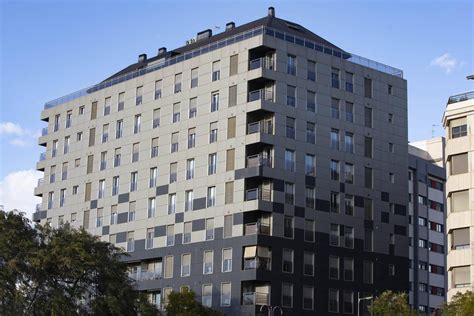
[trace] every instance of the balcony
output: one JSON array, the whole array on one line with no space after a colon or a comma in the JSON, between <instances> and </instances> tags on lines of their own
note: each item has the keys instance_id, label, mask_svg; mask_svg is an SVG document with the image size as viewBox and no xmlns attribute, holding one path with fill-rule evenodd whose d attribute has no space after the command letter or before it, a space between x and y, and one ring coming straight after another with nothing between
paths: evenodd
<instances>
[{"instance_id":1,"label":"balcony","mask_svg":"<svg viewBox=\"0 0 474 316\"><path fill-rule=\"evenodd\" d=\"M274 63L273 58L269 57L262 57L260 58L254 59L249 62L249 71L256 69L262 68L272 70L274 69Z\"/></svg>"},{"instance_id":2,"label":"balcony","mask_svg":"<svg viewBox=\"0 0 474 316\"><path fill-rule=\"evenodd\" d=\"M259 100L271 102L275 102L274 101L273 91L272 91L265 89L261 88L263 89L259 89L251 91L248 94L248 102L251 102Z\"/></svg>"},{"instance_id":3,"label":"balcony","mask_svg":"<svg viewBox=\"0 0 474 316\"><path fill-rule=\"evenodd\" d=\"M46 152L44 152L40 154L39 161L44 161L46 158Z\"/></svg>"},{"instance_id":4,"label":"balcony","mask_svg":"<svg viewBox=\"0 0 474 316\"><path fill-rule=\"evenodd\" d=\"M257 222L253 222L255 223L249 223L245 224L244 229L244 234L245 236L250 235L254 235L258 234L271 236L270 235L270 225Z\"/></svg>"},{"instance_id":5,"label":"balcony","mask_svg":"<svg viewBox=\"0 0 474 316\"><path fill-rule=\"evenodd\" d=\"M130 272L129 275L130 278L135 281L154 280L161 279L162 277L162 271L160 270L156 270L158 271L138 271Z\"/></svg>"},{"instance_id":6,"label":"balcony","mask_svg":"<svg viewBox=\"0 0 474 316\"><path fill-rule=\"evenodd\" d=\"M253 123L248 123L247 128L247 135L257 133L265 133L271 135L273 135L273 125L272 121L268 120L261 120L263 121L251 122Z\"/></svg>"},{"instance_id":7,"label":"balcony","mask_svg":"<svg viewBox=\"0 0 474 316\"><path fill-rule=\"evenodd\" d=\"M474 99L474 91L470 91L472 92L468 92L456 95L449 97L447 104L449 105L450 104L465 101L469 100Z\"/></svg>"},{"instance_id":8,"label":"balcony","mask_svg":"<svg viewBox=\"0 0 474 316\"><path fill-rule=\"evenodd\" d=\"M44 136L48 135L48 129L49 128L46 127L42 128L42 132L41 135Z\"/></svg>"},{"instance_id":9,"label":"balcony","mask_svg":"<svg viewBox=\"0 0 474 316\"><path fill-rule=\"evenodd\" d=\"M271 189L253 188L253 189L249 189L245 191L245 201L260 200L271 201Z\"/></svg>"},{"instance_id":10,"label":"balcony","mask_svg":"<svg viewBox=\"0 0 474 316\"><path fill-rule=\"evenodd\" d=\"M272 161L271 156L267 156L260 154L256 154L254 155L248 156L246 160L246 167L248 168L253 167L264 166L272 168Z\"/></svg>"},{"instance_id":11,"label":"balcony","mask_svg":"<svg viewBox=\"0 0 474 316\"><path fill-rule=\"evenodd\" d=\"M269 295L268 293L256 292L244 292L242 295L242 305L269 305Z\"/></svg>"}]
</instances>

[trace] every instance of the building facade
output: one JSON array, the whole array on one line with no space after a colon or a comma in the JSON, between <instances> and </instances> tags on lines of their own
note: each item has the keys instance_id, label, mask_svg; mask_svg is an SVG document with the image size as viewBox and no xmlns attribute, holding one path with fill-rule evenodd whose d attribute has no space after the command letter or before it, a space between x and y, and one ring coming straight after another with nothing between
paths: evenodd
<instances>
[{"instance_id":1,"label":"building facade","mask_svg":"<svg viewBox=\"0 0 474 316\"><path fill-rule=\"evenodd\" d=\"M448 209L447 218L447 225L448 249L447 258L448 280L448 291L447 295L448 301L458 292L473 291L474 269L473 245L474 235L474 224L473 213L474 207L472 203L474 192L474 170L472 166L474 148L472 140L473 136L470 128L474 123L474 91L450 97L443 118L443 125L446 130L446 158L447 172L446 193Z\"/></svg>"},{"instance_id":2,"label":"building facade","mask_svg":"<svg viewBox=\"0 0 474 316\"><path fill-rule=\"evenodd\" d=\"M431 316L435 312L446 299L446 272L445 201L445 170L442 166L443 162L444 138L439 137L428 141L415 143L422 149L409 145L409 172L408 176L409 184L409 217L410 227L409 231L410 243L410 283L409 302L414 308Z\"/></svg>"},{"instance_id":3,"label":"building facade","mask_svg":"<svg viewBox=\"0 0 474 316\"><path fill-rule=\"evenodd\" d=\"M408 223L406 186L408 182L407 107L406 83L400 70L348 53L297 24L277 18L272 7L266 17L238 27L230 21L225 31L215 35L209 30L201 32L186 46L170 51L163 48L152 59L140 54L138 61L97 85L47 103L40 118L49 124L38 141L46 149L36 167L46 175L34 192L43 200L34 216L35 221L55 225L69 222L129 251L130 274L139 289L148 293L152 302L163 309L169 292L191 288L202 303L230 315L256 315L266 305L279 306L289 315L357 314L358 297L372 296L384 290L409 291Z\"/></svg>"}]
</instances>

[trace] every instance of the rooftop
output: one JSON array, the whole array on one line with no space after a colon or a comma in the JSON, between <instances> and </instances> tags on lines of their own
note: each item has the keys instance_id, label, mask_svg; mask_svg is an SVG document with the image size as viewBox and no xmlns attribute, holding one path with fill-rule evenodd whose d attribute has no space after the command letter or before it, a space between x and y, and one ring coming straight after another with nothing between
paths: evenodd
<instances>
[{"instance_id":1,"label":"rooftop","mask_svg":"<svg viewBox=\"0 0 474 316\"><path fill-rule=\"evenodd\" d=\"M471 92L467 92L449 97L447 104L449 105L450 104L464 101L472 99L474 99L474 91L469 91Z\"/></svg>"},{"instance_id":2,"label":"rooftop","mask_svg":"<svg viewBox=\"0 0 474 316\"><path fill-rule=\"evenodd\" d=\"M226 30L213 36L212 31L208 30L198 33L196 40L182 47L169 51L162 47L156 56L148 59L145 54L140 55L137 62L126 67L100 83L48 102L43 107L47 109L111 86L198 56L252 37L264 34L268 36L274 37L336 57L398 77L403 78L402 70L347 52L298 24L275 17L274 9L270 6L267 16L249 23L236 27L233 22L227 24Z\"/></svg>"}]
</instances>

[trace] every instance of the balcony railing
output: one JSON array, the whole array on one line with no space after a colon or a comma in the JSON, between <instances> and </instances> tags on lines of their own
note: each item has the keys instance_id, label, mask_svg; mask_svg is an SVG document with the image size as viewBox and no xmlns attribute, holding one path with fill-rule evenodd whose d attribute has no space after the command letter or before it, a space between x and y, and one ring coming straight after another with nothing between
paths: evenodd
<instances>
[{"instance_id":1,"label":"balcony railing","mask_svg":"<svg viewBox=\"0 0 474 316\"><path fill-rule=\"evenodd\" d=\"M41 210L41 204L36 204L35 210L36 212L40 212Z\"/></svg>"},{"instance_id":2,"label":"balcony railing","mask_svg":"<svg viewBox=\"0 0 474 316\"><path fill-rule=\"evenodd\" d=\"M266 235L270 235L270 225L257 222L253 222L255 223L249 223L245 224L244 229L244 235L253 235L257 234Z\"/></svg>"},{"instance_id":3,"label":"balcony railing","mask_svg":"<svg viewBox=\"0 0 474 316\"><path fill-rule=\"evenodd\" d=\"M268 293L254 292L244 292L242 295L242 305L268 305L269 303L269 295Z\"/></svg>"},{"instance_id":4,"label":"balcony railing","mask_svg":"<svg viewBox=\"0 0 474 316\"><path fill-rule=\"evenodd\" d=\"M262 200L271 201L271 190L269 189L253 188L255 189L250 189L246 190L245 195L245 201L257 200L258 199Z\"/></svg>"},{"instance_id":5,"label":"balcony railing","mask_svg":"<svg viewBox=\"0 0 474 316\"><path fill-rule=\"evenodd\" d=\"M37 186L41 186L44 182L44 178L40 178L39 180L38 178L37 185Z\"/></svg>"},{"instance_id":6,"label":"balcony railing","mask_svg":"<svg viewBox=\"0 0 474 316\"><path fill-rule=\"evenodd\" d=\"M271 121L256 121L258 122L253 122L248 124L247 127L247 134L251 134L261 132L259 133L264 133L272 135L273 133L273 125Z\"/></svg>"},{"instance_id":7,"label":"balcony railing","mask_svg":"<svg viewBox=\"0 0 474 316\"><path fill-rule=\"evenodd\" d=\"M42 153L40 153L40 157L39 158L40 161L44 161L46 158L46 153L44 152Z\"/></svg>"},{"instance_id":8,"label":"balcony railing","mask_svg":"<svg viewBox=\"0 0 474 316\"><path fill-rule=\"evenodd\" d=\"M262 57L250 61L249 64L249 70L255 70L253 69L263 68L271 70L275 69L274 68L274 66L273 59L268 57Z\"/></svg>"},{"instance_id":9,"label":"balcony railing","mask_svg":"<svg viewBox=\"0 0 474 316\"><path fill-rule=\"evenodd\" d=\"M266 157L261 154L255 154L257 155L252 155L247 157L247 162L246 164L247 168L252 167L263 166L272 167L272 162L271 157Z\"/></svg>"},{"instance_id":10,"label":"balcony railing","mask_svg":"<svg viewBox=\"0 0 474 316\"><path fill-rule=\"evenodd\" d=\"M470 91L472 92L468 92L456 95L449 97L448 102L448 104L450 104L464 101L472 99L474 99L474 91Z\"/></svg>"},{"instance_id":11,"label":"balcony railing","mask_svg":"<svg viewBox=\"0 0 474 316\"><path fill-rule=\"evenodd\" d=\"M48 133L48 127L44 127L43 129L42 127L42 136L46 136Z\"/></svg>"},{"instance_id":12,"label":"balcony railing","mask_svg":"<svg viewBox=\"0 0 474 316\"><path fill-rule=\"evenodd\" d=\"M250 91L248 95L248 102L256 101L258 100L262 100L272 102L274 102L273 96L273 92L265 89L257 89L259 90Z\"/></svg>"},{"instance_id":13,"label":"balcony railing","mask_svg":"<svg viewBox=\"0 0 474 316\"><path fill-rule=\"evenodd\" d=\"M156 271L146 271L130 272L129 275L130 278L136 281L149 280L153 280L160 279L162 276L162 271L160 270Z\"/></svg>"}]
</instances>

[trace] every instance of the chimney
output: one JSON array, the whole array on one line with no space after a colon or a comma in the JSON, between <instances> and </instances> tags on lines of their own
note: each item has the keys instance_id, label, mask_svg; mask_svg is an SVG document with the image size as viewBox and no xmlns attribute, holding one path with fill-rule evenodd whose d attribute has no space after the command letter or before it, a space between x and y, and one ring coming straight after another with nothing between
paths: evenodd
<instances>
[{"instance_id":1,"label":"chimney","mask_svg":"<svg viewBox=\"0 0 474 316\"><path fill-rule=\"evenodd\" d=\"M138 62L140 62L138 63L143 62L147 60L147 54L140 54L138 57Z\"/></svg>"},{"instance_id":2,"label":"chimney","mask_svg":"<svg viewBox=\"0 0 474 316\"><path fill-rule=\"evenodd\" d=\"M196 40L199 41L199 40L208 38L212 36L212 31L211 29L207 29L207 30L202 31L198 33L197 34Z\"/></svg>"},{"instance_id":3,"label":"chimney","mask_svg":"<svg viewBox=\"0 0 474 316\"><path fill-rule=\"evenodd\" d=\"M226 29L226 31L231 30L235 28L235 23L233 22L228 22L226 25L225 31Z\"/></svg>"},{"instance_id":4,"label":"chimney","mask_svg":"<svg viewBox=\"0 0 474 316\"><path fill-rule=\"evenodd\" d=\"M269 7L268 10L268 16L273 17L275 17L275 11L274 7Z\"/></svg>"},{"instance_id":5,"label":"chimney","mask_svg":"<svg viewBox=\"0 0 474 316\"><path fill-rule=\"evenodd\" d=\"M167 52L167 48L166 47L162 47L158 49L158 55L159 55L163 54Z\"/></svg>"}]
</instances>

